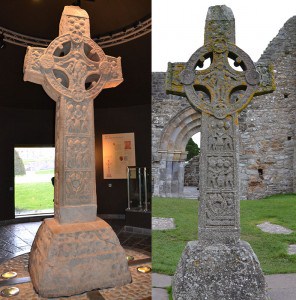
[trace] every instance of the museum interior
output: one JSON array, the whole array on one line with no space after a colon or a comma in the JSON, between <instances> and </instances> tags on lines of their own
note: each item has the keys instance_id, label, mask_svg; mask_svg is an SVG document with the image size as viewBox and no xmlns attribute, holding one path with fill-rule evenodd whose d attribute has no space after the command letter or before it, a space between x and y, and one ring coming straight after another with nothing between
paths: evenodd
<instances>
[{"instance_id":1,"label":"museum interior","mask_svg":"<svg viewBox=\"0 0 296 300\"><path fill-rule=\"evenodd\" d=\"M2 125L0 132L1 143L0 194L1 201L0 218L0 273L16 273L0 281L0 293L11 293L17 299L35 299L38 288L33 289L27 268L29 253L37 230L44 218L53 218L55 173L54 168L56 102L50 98L41 85L24 80L24 62L27 46L46 48L59 34L59 22L65 6L79 6L88 13L90 22L90 36L109 57L121 57L123 82L114 88L103 89L94 100L95 163L97 206L97 215L111 225L125 251L132 279L130 284L108 289L86 289L78 295L64 294L72 299L150 299L150 273L141 273L138 269L148 270L151 265L151 96L151 0L138 1L130 0L123 1L89 0L74 1L70 0L54 1L44 0L3 1L0 12L0 117ZM104 137L112 139L113 153L103 158L104 147L103 143ZM125 140L127 135L132 138L130 142L125 141L125 148L121 150L118 140ZM130 149L131 157L126 154L126 149ZM17 289L7 291L10 286Z\"/></svg>"}]
</instances>

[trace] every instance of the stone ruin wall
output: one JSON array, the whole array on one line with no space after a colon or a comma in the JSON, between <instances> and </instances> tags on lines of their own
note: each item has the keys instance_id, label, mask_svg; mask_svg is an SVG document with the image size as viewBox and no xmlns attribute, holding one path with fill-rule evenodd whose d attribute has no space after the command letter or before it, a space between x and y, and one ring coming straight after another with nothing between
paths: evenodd
<instances>
[{"instance_id":1,"label":"stone ruin wall","mask_svg":"<svg viewBox=\"0 0 296 300\"><path fill-rule=\"evenodd\" d=\"M184 171L184 186L194 186L198 188L199 186L199 155L192 157L185 166Z\"/></svg>"},{"instance_id":2,"label":"stone ruin wall","mask_svg":"<svg viewBox=\"0 0 296 300\"><path fill-rule=\"evenodd\" d=\"M273 93L255 97L246 109L241 113L239 122L241 135L240 144L240 187L241 199L256 199L275 194L296 192L296 140L295 126L296 122L296 47L296 16L288 20L278 34L270 43L258 61L270 62L274 65L276 89ZM161 181L165 180L166 174L163 174L164 166L162 161L157 153L162 132L170 120L180 111L190 106L184 98L165 94L164 82L166 77L164 72L152 73L152 171L155 195L161 194Z\"/></svg>"},{"instance_id":3,"label":"stone ruin wall","mask_svg":"<svg viewBox=\"0 0 296 300\"><path fill-rule=\"evenodd\" d=\"M172 118L179 112L185 108L189 107L187 100L185 98L172 95L166 95L165 88L165 73L163 72L152 73L152 176L153 194L156 196L165 193L165 183L167 179L166 168L166 161L160 156L158 152L163 131Z\"/></svg>"}]
</instances>

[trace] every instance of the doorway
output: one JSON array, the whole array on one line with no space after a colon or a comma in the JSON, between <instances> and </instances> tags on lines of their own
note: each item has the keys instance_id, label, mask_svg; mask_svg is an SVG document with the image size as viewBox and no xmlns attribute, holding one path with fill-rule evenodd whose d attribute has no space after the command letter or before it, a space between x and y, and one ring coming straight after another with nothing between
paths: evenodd
<instances>
[{"instance_id":1,"label":"doorway","mask_svg":"<svg viewBox=\"0 0 296 300\"><path fill-rule=\"evenodd\" d=\"M187 107L180 111L172 118L168 122L165 128L163 129L159 140L158 147L154 153L153 159L154 179L154 196L166 197L181 198L184 196L184 169L186 164L187 156L186 146L191 137L200 132L201 124L201 113L196 111L192 107Z\"/></svg>"},{"instance_id":2,"label":"doorway","mask_svg":"<svg viewBox=\"0 0 296 300\"><path fill-rule=\"evenodd\" d=\"M14 169L15 177L14 175L15 195L15 213L16 217L45 214L53 214L54 209L53 208L54 190L52 182L54 175L55 147L14 147Z\"/></svg>"}]
</instances>

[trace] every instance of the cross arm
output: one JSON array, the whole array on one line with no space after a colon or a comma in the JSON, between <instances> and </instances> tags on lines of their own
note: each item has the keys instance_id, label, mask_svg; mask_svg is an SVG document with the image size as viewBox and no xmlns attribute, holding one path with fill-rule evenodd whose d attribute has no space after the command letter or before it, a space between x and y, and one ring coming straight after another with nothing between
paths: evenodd
<instances>
[{"instance_id":1,"label":"cross arm","mask_svg":"<svg viewBox=\"0 0 296 300\"><path fill-rule=\"evenodd\" d=\"M25 58L23 71L24 73L24 81L28 81L39 84L42 84L44 79L40 64L40 57L45 53L46 49L45 48L33 47L32 47L28 46Z\"/></svg>"},{"instance_id":2,"label":"cross arm","mask_svg":"<svg viewBox=\"0 0 296 300\"><path fill-rule=\"evenodd\" d=\"M180 75L185 68L186 64L184 63L168 63L168 69L166 75L166 93L168 94L172 94L180 96L185 96L184 84L182 83Z\"/></svg>"},{"instance_id":3,"label":"cross arm","mask_svg":"<svg viewBox=\"0 0 296 300\"><path fill-rule=\"evenodd\" d=\"M256 71L259 73L260 79L258 90L256 91L255 96L273 92L276 88L274 76L273 64L267 64L259 62L258 61L255 65Z\"/></svg>"},{"instance_id":4,"label":"cross arm","mask_svg":"<svg viewBox=\"0 0 296 300\"><path fill-rule=\"evenodd\" d=\"M107 60L106 68L108 69L109 73L109 78L106 83L105 82L104 88L113 88L117 86L121 83L123 82L122 72L121 61L121 57L115 58L116 57L106 56Z\"/></svg>"}]
</instances>

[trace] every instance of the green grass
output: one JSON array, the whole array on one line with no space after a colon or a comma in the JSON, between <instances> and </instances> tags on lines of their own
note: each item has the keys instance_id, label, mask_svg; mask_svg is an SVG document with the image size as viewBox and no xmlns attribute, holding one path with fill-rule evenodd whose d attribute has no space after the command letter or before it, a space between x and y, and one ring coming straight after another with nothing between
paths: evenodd
<instances>
[{"instance_id":1,"label":"green grass","mask_svg":"<svg viewBox=\"0 0 296 300\"><path fill-rule=\"evenodd\" d=\"M52 174L54 177L54 169L49 169L47 170L40 170L35 172L35 174Z\"/></svg>"},{"instance_id":2,"label":"green grass","mask_svg":"<svg viewBox=\"0 0 296 300\"><path fill-rule=\"evenodd\" d=\"M172 293L172 286L168 286L170 287L167 287L168 297L169 295L169 300L173 300Z\"/></svg>"},{"instance_id":3,"label":"green grass","mask_svg":"<svg viewBox=\"0 0 296 300\"><path fill-rule=\"evenodd\" d=\"M53 208L53 200L54 194L53 196L54 191L53 187L50 182L43 182L39 183L23 183L15 185L15 202L16 210L33 210L48 209Z\"/></svg>"},{"instance_id":4,"label":"green grass","mask_svg":"<svg viewBox=\"0 0 296 300\"><path fill-rule=\"evenodd\" d=\"M172 275L176 268L177 263L182 253L185 246L188 241L197 239L197 208L198 202L195 200L184 200L177 198L160 198L154 197L152 203L152 211L154 217L171 217L175 219L176 229L164 231L153 231L152 239L153 259L152 257L153 271L156 272Z\"/></svg>"},{"instance_id":5,"label":"green grass","mask_svg":"<svg viewBox=\"0 0 296 300\"><path fill-rule=\"evenodd\" d=\"M296 255L287 255L287 249L289 244L296 244L296 194L288 194L286 195L278 195L255 201L241 201L241 239L249 242L257 255L261 264L264 274L296 273ZM158 231L153 231L152 241L153 257L153 271L170 275L174 274L177 265L185 246L188 241L197 239L197 208L198 202L194 200L166 198L159 198L155 197L153 200L152 212L154 217L170 217L175 218L176 230ZM294 231L291 235L280 235L263 233L256 225L266 221L287 227Z\"/></svg>"}]
</instances>

